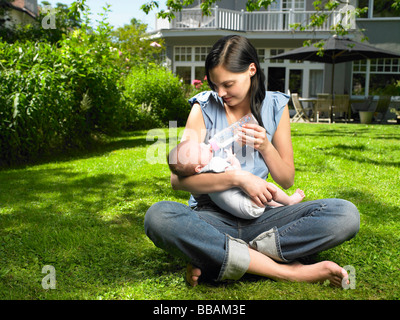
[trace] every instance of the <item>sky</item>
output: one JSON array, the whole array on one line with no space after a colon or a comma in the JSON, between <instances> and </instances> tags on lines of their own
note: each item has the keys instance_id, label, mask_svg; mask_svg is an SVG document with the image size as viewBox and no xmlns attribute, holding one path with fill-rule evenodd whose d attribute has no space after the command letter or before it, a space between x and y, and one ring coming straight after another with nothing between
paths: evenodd
<instances>
[{"instance_id":1,"label":"sky","mask_svg":"<svg viewBox=\"0 0 400 320\"><path fill-rule=\"evenodd\" d=\"M130 24L130 20L133 18L140 20L144 23L148 24L148 31L153 31L155 27L155 17L156 11L151 11L147 16L140 8L141 6L150 1L146 0L86 0L86 3L89 7L93 15L91 21L99 20L101 18L96 14L104 12L103 8L106 4L110 4L112 12L109 13L108 21L116 28L121 27L126 24ZM47 0L52 5L50 6L55 7L58 2L69 6L74 0ZM166 0L160 0L159 3L160 7L158 10L167 8L165 7ZM41 5L41 0L38 0L38 4Z\"/></svg>"}]
</instances>

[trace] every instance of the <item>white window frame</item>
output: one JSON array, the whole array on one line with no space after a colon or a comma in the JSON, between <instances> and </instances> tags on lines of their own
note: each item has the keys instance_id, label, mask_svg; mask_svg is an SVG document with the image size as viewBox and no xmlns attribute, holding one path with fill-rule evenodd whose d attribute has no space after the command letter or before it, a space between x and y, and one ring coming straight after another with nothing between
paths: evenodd
<instances>
[{"instance_id":1,"label":"white window frame","mask_svg":"<svg viewBox=\"0 0 400 320\"><path fill-rule=\"evenodd\" d=\"M350 88L352 93L353 84L353 80L354 74L365 74L365 96L369 96L370 78L370 74L400 74L400 59L388 59L378 59L354 61L352 63L352 69L351 84ZM386 66L390 68L390 71L383 70L383 71L376 70L372 71L373 67L377 67L382 66L384 70ZM365 71L362 71L360 67L365 66ZM379 60L383 60L383 64L379 64ZM395 60L398 60L397 64L394 63ZM358 68L358 70L354 69ZM353 95L356 97L358 96Z\"/></svg>"},{"instance_id":2,"label":"white window frame","mask_svg":"<svg viewBox=\"0 0 400 320\"><path fill-rule=\"evenodd\" d=\"M395 19L396 20L400 19L400 15L399 17L374 17L374 0L369 0L368 3L368 14L367 18L357 18L357 20L367 19L382 20L391 20ZM359 2L357 4L359 7Z\"/></svg>"},{"instance_id":3,"label":"white window frame","mask_svg":"<svg viewBox=\"0 0 400 320\"><path fill-rule=\"evenodd\" d=\"M306 0L277 0L271 4L268 9L268 10L273 11L287 11L291 10L298 11L305 11L306 9Z\"/></svg>"},{"instance_id":4,"label":"white window frame","mask_svg":"<svg viewBox=\"0 0 400 320\"><path fill-rule=\"evenodd\" d=\"M195 79L195 71L196 67L204 67L205 65L205 59L209 51L211 51L212 46L174 46L173 53L174 51L173 71L176 75L176 68L179 67L190 67L191 69L191 79L190 81L192 84ZM176 61L175 59L179 50L176 50L184 47L186 52L189 47L191 50L190 58L185 61ZM196 54L196 48L199 49L200 47L200 54ZM196 61L196 56L197 56L200 55L200 57L199 61ZM185 53L185 57L189 57L189 55ZM205 50L206 53L204 54L201 52ZM202 79L196 79L199 80L204 80ZM201 59L204 58L204 60Z\"/></svg>"},{"instance_id":5,"label":"white window frame","mask_svg":"<svg viewBox=\"0 0 400 320\"><path fill-rule=\"evenodd\" d=\"M290 70L302 70L303 72L302 92L304 97L308 97L309 91L310 70L323 70L325 78L325 63L318 63L307 61L299 62L285 59L283 62L277 61L273 63L269 59L271 56L271 50L282 51L287 52L293 50L290 48L274 48L257 48L258 55L264 49L264 54L265 62L260 61L261 67L264 71L266 79L268 79L268 67L285 67L285 93L287 93L289 89L289 80Z\"/></svg>"},{"instance_id":6,"label":"white window frame","mask_svg":"<svg viewBox=\"0 0 400 320\"><path fill-rule=\"evenodd\" d=\"M191 62L193 53L193 48L189 46L175 46L174 49L174 61L179 62ZM176 60L177 55L178 56L181 58L178 60ZM185 61L181 60L182 57L185 57ZM190 54L187 53L187 50L190 49ZM182 49L186 50L185 51L185 53L182 53ZM187 59L188 58L190 59Z\"/></svg>"}]
</instances>

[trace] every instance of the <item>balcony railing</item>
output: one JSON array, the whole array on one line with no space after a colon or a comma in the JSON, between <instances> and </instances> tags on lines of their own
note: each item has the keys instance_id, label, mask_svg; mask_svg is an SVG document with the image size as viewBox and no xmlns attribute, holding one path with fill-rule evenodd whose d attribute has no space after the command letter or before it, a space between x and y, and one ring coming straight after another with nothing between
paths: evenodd
<instances>
[{"instance_id":1,"label":"balcony railing","mask_svg":"<svg viewBox=\"0 0 400 320\"><path fill-rule=\"evenodd\" d=\"M216 7L211 9L212 14L208 16L203 15L201 9L183 9L181 12L175 13L176 18L169 22L168 20L158 19L156 23L156 29L222 29L236 31L289 31L293 30L292 24L298 23L302 26L307 26L314 11L296 11L292 10L286 11L259 11L255 12L235 11ZM332 26L345 19L352 30L355 24L354 17L347 16L344 18L340 11L334 11L328 18L322 26L313 31L330 31Z\"/></svg>"}]
</instances>

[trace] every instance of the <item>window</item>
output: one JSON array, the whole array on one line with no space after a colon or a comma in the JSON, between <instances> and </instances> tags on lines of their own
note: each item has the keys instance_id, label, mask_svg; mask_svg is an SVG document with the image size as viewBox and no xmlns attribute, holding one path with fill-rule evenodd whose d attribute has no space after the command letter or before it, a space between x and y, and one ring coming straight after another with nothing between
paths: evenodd
<instances>
[{"instance_id":1,"label":"window","mask_svg":"<svg viewBox=\"0 0 400 320\"><path fill-rule=\"evenodd\" d=\"M188 62L192 61L192 47L175 47L175 61L178 62L184 62L188 61Z\"/></svg>"},{"instance_id":2,"label":"window","mask_svg":"<svg viewBox=\"0 0 400 320\"><path fill-rule=\"evenodd\" d=\"M353 83L352 94L355 95L359 95L361 96L366 94L365 90L366 82L366 74L358 73L354 73L353 76Z\"/></svg>"},{"instance_id":3,"label":"window","mask_svg":"<svg viewBox=\"0 0 400 320\"><path fill-rule=\"evenodd\" d=\"M375 60L371 60L371 67L370 71L373 72L380 73L384 72L385 73L396 73L400 72L399 63L399 59L373 59Z\"/></svg>"},{"instance_id":4,"label":"window","mask_svg":"<svg viewBox=\"0 0 400 320\"><path fill-rule=\"evenodd\" d=\"M398 74L379 74L371 73L370 78L369 95L398 95L398 88L397 91L395 85L397 81L400 81L400 73Z\"/></svg>"},{"instance_id":5,"label":"window","mask_svg":"<svg viewBox=\"0 0 400 320\"><path fill-rule=\"evenodd\" d=\"M265 49L257 49L257 53L259 60L260 63L264 63L265 61Z\"/></svg>"},{"instance_id":6,"label":"window","mask_svg":"<svg viewBox=\"0 0 400 320\"><path fill-rule=\"evenodd\" d=\"M302 92L303 84L303 70L299 69L293 69L289 71L289 86L290 90L294 93L298 93L300 95L298 96L303 96L303 90Z\"/></svg>"},{"instance_id":7,"label":"window","mask_svg":"<svg viewBox=\"0 0 400 320\"><path fill-rule=\"evenodd\" d=\"M361 18L373 18L394 17L399 17L400 15L397 11L397 14L394 8L392 8L393 1L381 0L359 0L358 3L358 7L361 8L368 7L368 12L362 15Z\"/></svg>"},{"instance_id":8,"label":"window","mask_svg":"<svg viewBox=\"0 0 400 320\"><path fill-rule=\"evenodd\" d=\"M372 59L370 62L370 72L373 73L400 73L400 59ZM353 73L363 73L367 72L367 61L365 60L362 60L358 61L354 61L353 64Z\"/></svg>"},{"instance_id":9,"label":"window","mask_svg":"<svg viewBox=\"0 0 400 320\"><path fill-rule=\"evenodd\" d=\"M205 62L208 54L211 50L211 47L195 47L195 59L194 61L198 62L200 61Z\"/></svg>"},{"instance_id":10,"label":"window","mask_svg":"<svg viewBox=\"0 0 400 320\"><path fill-rule=\"evenodd\" d=\"M370 63L370 78L369 95L395 94L395 84L400 78L400 59L373 59Z\"/></svg>"},{"instance_id":11,"label":"window","mask_svg":"<svg viewBox=\"0 0 400 320\"><path fill-rule=\"evenodd\" d=\"M208 54L211 50L212 46L175 46L174 49L174 60L173 62L174 66L175 74L183 80L187 84L191 84L193 80L199 80L203 81L205 77L205 61Z\"/></svg>"},{"instance_id":12,"label":"window","mask_svg":"<svg viewBox=\"0 0 400 320\"><path fill-rule=\"evenodd\" d=\"M301 11L305 10L305 1L301 0L295 0L293 1L294 3L294 8L292 9Z\"/></svg>"},{"instance_id":13,"label":"window","mask_svg":"<svg viewBox=\"0 0 400 320\"><path fill-rule=\"evenodd\" d=\"M380 95L385 94L392 95L390 94L396 95L395 83L400 79L400 59L374 59L370 60L369 67L366 60L358 61L353 61L353 84L352 93L355 95ZM368 78L369 85L368 92L366 89Z\"/></svg>"},{"instance_id":14,"label":"window","mask_svg":"<svg viewBox=\"0 0 400 320\"><path fill-rule=\"evenodd\" d=\"M176 67L176 75L183 80L184 83L189 84L191 83L191 67Z\"/></svg>"},{"instance_id":15,"label":"window","mask_svg":"<svg viewBox=\"0 0 400 320\"><path fill-rule=\"evenodd\" d=\"M291 9L300 11L304 11L306 6L305 5L305 0L276 0L275 2L271 3L270 7L269 5L269 10L274 10L278 11L285 10L291 10Z\"/></svg>"},{"instance_id":16,"label":"window","mask_svg":"<svg viewBox=\"0 0 400 320\"><path fill-rule=\"evenodd\" d=\"M270 57L273 57L279 54L284 53L284 49L270 49ZM285 61L282 59L272 59L271 58L270 63L282 63Z\"/></svg>"},{"instance_id":17,"label":"window","mask_svg":"<svg viewBox=\"0 0 400 320\"><path fill-rule=\"evenodd\" d=\"M203 82L205 79L206 74L205 67L203 66L195 67L195 79L198 80L199 80Z\"/></svg>"},{"instance_id":18,"label":"window","mask_svg":"<svg viewBox=\"0 0 400 320\"><path fill-rule=\"evenodd\" d=\"M285 11L285 9L288 10L292 9L295 10L305 10L305 1L303 0L282 0L282 6Z\"/></svg>"},{"instance_id":19,"label":"window","mask_svg":"<svg viewBox=\"0 0 400 320\"><path fill-rule=\"evenodd\" d=\"M374 0L373 11L373 17L394 17L399 16L392 7L392 5L393 1L381 0Z\"/></svg>"},{"instance_id":20,"label":"window","mask_svg":"<svg viewBox=\"0 0 400 320\"><path fill-rule=\"evenodd\" d=\"M355 73L366 72L367 66L367 60L360 60L358 61L354 61L353 64L353 72Z\"/></svg>"},{"instance_id":21,"label":"window","mask_svg":"<svg viewBox=\"0 0 400 320\"><path fill-rule=\"evenodd\" d=\"M194 61L199 62L203 62L205 61L207 56L211 49L211 47L175 47L175 62L189 62ZM192 60L192 56L194 56L194 60ZM194 51L194 55L192 54Z\"/></svg>"},{"instance_id":22,"label":"window","mask_svg":"<svg viewBox=\"0 0 400 320\"><path fill-rule=\"evenodd\" d=\"M268 75L267 90L272 91L276 91L285 92L285 83L286 79L285 78L286 68L284 67L268 67Z\"/></svg>"}]
</instances>

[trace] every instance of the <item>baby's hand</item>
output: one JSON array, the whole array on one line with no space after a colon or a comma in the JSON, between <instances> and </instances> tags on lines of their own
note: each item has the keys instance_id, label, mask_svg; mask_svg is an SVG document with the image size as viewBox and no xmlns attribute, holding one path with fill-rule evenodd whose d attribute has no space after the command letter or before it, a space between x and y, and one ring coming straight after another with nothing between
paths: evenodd
<instances>
[{"instance_id":1,"label":"baby's hand","mask_svg":"<svg viewBox=\"0 0 400 320\"><path fill-rule=\"evenodd\" d=\"M230 150L226 150L224 151L228 154L227 155L226 161L230 163L234 169L238 170L242 168L241 167L239 160L236 157L236 155L232 153L232 149L228 149Z\"/></svg>"},{"instance_id":2,"label":"baby's hand","mask_svg":"<svg viewBox=\"0 0 400 320\"><path fill-rule=\"evenodd\" d=\"M229 150L225 150L226 154L226 161L230 162L232 165L232 163L236 158L235 154L232 153L232 149L230 148Z\"/></svg>"}]
</instances>

